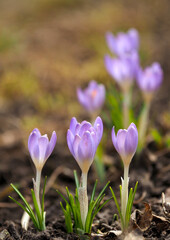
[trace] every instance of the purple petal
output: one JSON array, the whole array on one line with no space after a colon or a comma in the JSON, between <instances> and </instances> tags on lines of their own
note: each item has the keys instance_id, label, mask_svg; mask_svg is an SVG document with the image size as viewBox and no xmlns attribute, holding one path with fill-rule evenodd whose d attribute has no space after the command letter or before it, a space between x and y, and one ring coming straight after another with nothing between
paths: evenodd
<instances>
[{"instance_id":1,"label":"purple petal","mask_svg":"<svg viewBox=\"0 0 170 240\"><path fill-rule=\"evenodd\" d=\"M38 137L36 132L32 132L29 137L28 142L28 148L31 156L33 159L34 151L35 147L38 146Z\"/></svg>"},{"instance_id":2,"label":"purple petal","mask_svg":"<svg viewBox=\"0 0 170 240\"><path fill-rule=\"evenodd\" d=\"M125 156L126 155L125 148L125 142L127 131L128 130L122 129L124 130L120 129L117 134L117 147L118 151L121 156Z\"/></svg>"},{"instance_id":3,"label":"purple petal","mask_svg":"<svg viewBox=\"0 0 170 240\"><path fill-rule=\"evenodd\" d=\"M73 156L74 156L73 146L74 136L70 130L71 129L68 129L67 134L67 144L70 151Z\"/></svg>"},{"instance_id":4,"label":"purple petal","mask_svg":"<svg viewBox=\"0 0 170 240\"><path fill-rule=\"evenodd\" d=\"M98 144L100 143L103 133L103 124L102 119L98 116L95 121L94 126L94 127L96 131L97 140Z\"/></svg>"},{"instance_id":5,"label":"purple petal","mask_svg":"<svg viewBox=\"0 0 170 240\"><path fill-rule=\"evenodd\" d=\"M36 167L38 165L39 161L39 149L38 145L35 145L32 151L31 157Z\"/></svg>"},{"instance_id":6,"label":"purple petal","mask_svg":"<svg viewBox=\"0 0 170 240\"><path fill-rule=\"evenodd\" d=\"M98 88L95 98L93 98L93 106L94 110L96 110L100 108L101 108L104 103L105 99L105 88L103 84L99 84L98 87Z\"/></svg>"},{"instance_id":7,"label":"purple petal","mask_svg":"<svg viewBox=\"0 0 170 240\"><path fill-rule=\"evenodd\" d=\"M115 148L118 153L117 142L117 138L115 132L115 126L114 128L113 126L112 131L111 137L112 135L112 141Z\"/></svg>"},{"instance_id":8,"label":"purple petal","mask_svg":"<svg viewBox=\"0 0 170 240\"><path fill-rule=\"evenodd\" d=\"M132 157L133 157L133 156L136 151L138 143L138 132L135 125L135 128L133 124L131 124L128 129L126 136L125 143L125 152L130 155L131 153Z\"/></svg>"},{"instance_id":9,"label":"purple petal","mask_svg":"<svg viewBox=\"0 0 170 240\"><path fill-rule=\"evenodd\" d=\"M78 155L78 147L81 140L81 139L79 135L76 135L74 139L73 143L72 147L73 145L73 154L74 158L78 161L79 160Z\"/></svg>"},{"instance_id":10,"label":"purple petal","mask_svg":"<svg viewBox=\"0 0 170 240\"><path fill-rule=\"evenodd\" d=\"M91 136L90 132L85 132L79 144L78 151L78 157L79 161L88 161L88 160L92 161L94 157L95 152L95 148L94 143Z\"/></svg>"},{"instance_id":11,"label":"purple petal","mask_svg":"<svg viewBox=\"0 0 170 240\"><path fill-rule=\"evenodd\" d=\"M113 68L113 64L112 59L109 55L105 55L104 60L104 62L106 69L111 76L114 77Z\"/></svg>"},{"instance_id":12,"label":"purple petal","mask_svg":"<svg viewBox=\"0 0 170 240\"><path fill-rule=\"evenodd\" d=\"M46 159L46 152L49 142L47 135L45 135L41 136L38 140L39 152L39 162L41 162L41 163L45 161Z\"/></svg>"},{"instance_id":13,"label":"purple petal","mask_svg":"<svg viewBox=\"0 0 170 240\"><path fill-rule=\"evenodd\" d=\"M90 82L87 88L85 89L93 90L97 88L98 88L98 83L94 80L90 81Z\"/></svg>"},{"instance_id":14,"label":"purple petal","mask_svg":"<svg viewBox=\"0 0 170 240\"><path fill-rule=\"evenodd\" d=\"M127 131L132 127L136 129L137 131L137 128L135 124L133 123L131 123L128 128Z\"/></svg>"},{"instance_id":15,"label":"purple petal","mask_svg":"<svg viewBox=\"0 0 170 240\"><path fill-rule=\"evenodd\" d=\"M36 127L31 133L29 136L28 141L28 148L30 152L31 146L29 145L32 145L32 136L35 142L35 135L37 139L41 136L41 133L40 132Z\"/></svg>"},{"instance_id":16,"label":"purple petal","mask_svg":"<svg viewBox=\"0 0 170 240\"><path fill-rule=\"evenodd\" d=\"M73 134L74 136L75 132L76 126L78 122L77 121L75 117L74 116L71 120L70 125L70 130Z\"/></svg>"},{"instance_id":17,"label":"purple petal","mask_svg":"<svg viewBox=\"0 0 170 240\"><path fill-rule=\"evenodd\" d=\"M132 47L132 49L138 49L139 45L139 35L137 30L135 29L131 29L128 31L128 35L130 39Z\"/></svg>"},{"instance_id":18,"label":"purple petal","mask_svg":"<svg viewBox=\"0 0 170 240\"><path fill-rule=\"evenodd\" d=\"M78 88L77 91L77 96L79 101L83 106L85 104L86 100L84 92L83 93L82 89Z\"/></svg>"},{"instance_id":19,"label":"purple petal","mask_svg":"<svg viewBox=\"0 0 170 240\"><path fill-rule=\"evenodd\" d=\"M106 35L106 41L109 48L112 53L114 53L116 48L116 42L114 36L111 32L107 32Z\"/></svg>"},{"instance_id":20,"label":"purple petal","mask_svg":"<svg viewBox=\"0 0 170 240\"><path fill-rule=\"evenodd\" d=\"M92 126L89 122L83 122L83 125L82 122L79 130L79 135L81 138L84 133L85 132L89 130Z\"/></svg>"},{"instance_id":21,"label":"purple petal","mask_svg":"<svg viewBox=\"0 0 170 240\"><path fill-rule=\"evenodd\" d=\"M56 133L57 132L53 131L51 138L46 151L45 158L48 159L54 149L55 145L56 145L57 137Z\"/></svg>"}]
</instances>

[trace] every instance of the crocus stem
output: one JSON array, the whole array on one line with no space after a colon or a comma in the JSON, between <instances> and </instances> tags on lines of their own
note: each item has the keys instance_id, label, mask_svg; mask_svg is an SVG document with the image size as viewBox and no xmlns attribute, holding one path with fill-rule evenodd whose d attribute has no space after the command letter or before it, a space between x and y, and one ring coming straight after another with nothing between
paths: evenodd
<instances>
[{"instance_id":1,"label":"crocus stem","mask_svg":"<svg viewBox=\"0 0 170 240\"><path fill-rule=\"evenodd\" d=\"M129 180L128 178L129 168L129 164L128 166L124 166L124 179L122 181L122 189L121 204L121 210L123 218L124 224L125 227L126 219L126 213L128 198L128 184Z\"/></svg>"},{"instance_id":2,"label":"crocus stem","mask_svg":"<svg viewBox=\"0 0 170 240\"><path fill-rule=\"evenodd\" d=\"M40 189L41 175L41 170L37 170L36 173L36 180L34 189L36 198L40 211L41 211L40 196Z\"/></svg>"},{"instance_id":3,"label":"crocus stem","mask_svg":"<svg viewBox=\"0 0 170 240\"><path fill-rule=\"evenodd\" d=\"M130 106L131 96L130 88L127 88L127 89L123 91L123 120L124 128L127 128L129 125L129 110Z\"/></svg>"},{"instance_id":4,"label":"crocus stem","mask_svg":"<svg viewBox=\"0 0 170 240\"><path fill-rule=\"evenodd\" d=\"M139 151L143 148L145 141L146 134L148 122L148 119L150 107L150 102L145 102L145 105L141 114L139 122L139 143L138 145Z\"/></svg>"},{"instance_id":5,"label":"crocus stem","mask_svg":"<svg viewBox=\"0 0 170 240\"><path fill-rule=\"evenodd\" d=\"M88 209L88 203L87 188L87 172L85 173L82 172L81 181L81 187L79 187L79 199L80 205L81 217L84 230L85 229L86 217L87 217Z\"/></svg>"}]
</instances>

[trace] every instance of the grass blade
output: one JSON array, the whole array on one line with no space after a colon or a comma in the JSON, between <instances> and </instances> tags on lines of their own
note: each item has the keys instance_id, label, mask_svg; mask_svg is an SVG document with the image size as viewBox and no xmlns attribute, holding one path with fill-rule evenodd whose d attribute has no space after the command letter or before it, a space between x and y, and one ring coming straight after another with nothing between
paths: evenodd
<instances>
[{"instance_id":1,"label":"grass blade","mask_svg":"<svg viewBox=\"0 0 170 240\"><path fill-rule=\"evenodd\" d=\"M44 219L44 203L45 193L45 189L47 180L47 176L45 176L44 184L42 198L41 205L41 209L42 219Z\"/></svg>"},{"instance_id":2,"label":"grass blade","mask_svg":"<svg viewBox=\"0 0 170 240\"><path fill-rule=\"evenodd\" d=\"M74 170L74 176L75 180L76 188L79 189L79 182L77 174L77 172L78 171Z\"/></svg>"},{"instance_id":3,"label":"grass blade","mask_svg":"<svg viewBox=\"0 0 170 240\"><path fill-rule=\"evenodd\" d=\"M123 218L119 205L116 197L111 187L110 188L111 192L113 197L118 211L121 221L123 227L124 229L124 223Z\"/></svg>"},{"instance_id":4,"label":"grass blade","mask_svg":"<svg viewBox=\"0 0 170 240\"><path fill-rule=\"evenodd\" d=\"M43 225L42 216L37 202L34 190L32 189L31 188L31 192L34 205L35 210L38 220L40 228L40 230L44 230L43 227Z\"/></svg>"},{"instance_id":5,"label":"grass blade","mask_svg":"<svg viewBox=\"0 0 170 240\"><path fill-rule=\"evenodd\" d=\"M98 181L96 180L94 185L91 197L90 204L94 201L94 199L96 188Z\"/></svg>"},{"instance_id":6,"label":"grass blade","mask_svg":"<svg viewBox=\"0 0 170 240\"><path fill-rule=\"evenodd\" d=\"M11 186L16 192L22 200L26 206L27 210L28 209L35 221L36 223L36 218L34 213L32 209L24 197L16 187L12 184L10 184Z\"/></svg>"}]
</instances>

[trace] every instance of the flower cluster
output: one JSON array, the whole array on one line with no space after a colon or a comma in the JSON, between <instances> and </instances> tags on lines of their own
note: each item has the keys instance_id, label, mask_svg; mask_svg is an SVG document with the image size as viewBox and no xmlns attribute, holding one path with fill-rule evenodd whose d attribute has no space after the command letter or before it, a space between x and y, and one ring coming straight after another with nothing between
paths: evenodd
<instances>
[{"instance_id":1,"label":"flower cluster","mask_svg":"<svg viewBox=\"0 0 170 240\"><path fill-rule=\"evenodd\" d=\"M127 128L130 122L131 112L131 88L135 80L141 91L144 99L144 107L140 116L139 125L139 150L141 150L144 144L150 107L151 101L153 97L155 92L160 86L162 82L163 76L163 72L161 67L159 63L155 62L149 67L148 67L143 70L140 64L140 60L138 51L139 49L139 35L136 29L131 29L126 33L118 33L116 37L111 33L106 33L106 41L109 48L112 53L117 56L113 58L108 55L105 56L104 61L106 69L111 77L115 79L122 91L123 95L123 123L125 128Z\"/></svg>"},{"instance_id":2,"label":"flower cluster","mask_svg":"<svg viewBox=\"0 0 170 240\"><path fill-rule=\"evenodd\" d=\"M163 76L163 72L159 63L155 63L143 70L140 66L138 51L139 47L139 37L138 33L135 29L131 29L126 33L119 33L116 37L111 33L106 33L106 38L108 46L111 52L115 54L115 59L106 54L105 58L105 65L108 72L118 83L123 93L124 97L123 101L124 121L125 129L120 129L115 134L115 125L112 129L111 135L113 144L121 158L124 166L124 175L120 189L120 198L121 202L119 207L117 199L111 187L110 188L113 197L116 204L121 221L122 231L126 230L129 224L132 207L138 183L136 183L135 188L128 190L129 180L129 167L132 159L136 152L138 144L138 137L140 147L144 138L149 108L154 92L160 87ZM68 200L58 191L57 191L64 201L65 207L62 202L60 204L64 215L66 228L68 232L85 233L90 234L94 217L100 210L111 198L104 200L105 190L108 187L109 181L104 187L99 194L94 200L97 181L95 184L92 193L90 201L88 201L87 186L89 170L94 160L97 149L101 141L103 134L103 122L99 116L95 118L92 124L86 120L79 123L75 117L71 118L70 126L67 132L67 144L70 151L77 162L81 170L81 180L79 181L76 171L74 173L76 186L75 197L66 189ZM33 189L31 189L32 198L34 209L28 202L16 187L12 183L11 185L22 200L23 204L10 197L17 204L29 215L35 227L40 231L45 230L46 226L45 221L46 212L44 210L44 205L46 177L41 197L41 172L47 160L53 151L57 141L57 136L55 131L53 131L50 141L46 134L42 135L36 127L31 133L28 139L28 146L29 152L36 169L36 176L33 180ZM105 99L105 88L103 84L99 84L92 80L84 91L78 87L77 94L79 101L85 109L96 116L97 112L103 106ZM143 93L144 99L146 105L143 110L139 123L139 138L137 128L133 121L129 126L129 121L130 93L130 89L135 79Z\"/></svg>"}]
</instances>

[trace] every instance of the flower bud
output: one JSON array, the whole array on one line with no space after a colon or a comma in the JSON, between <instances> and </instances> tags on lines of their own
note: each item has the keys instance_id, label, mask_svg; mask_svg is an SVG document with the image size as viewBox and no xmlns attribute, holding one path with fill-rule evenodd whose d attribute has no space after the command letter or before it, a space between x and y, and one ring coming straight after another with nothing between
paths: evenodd
<instances>
[{"instance_id":1,"label":"flower bud","mask_svg":"<svg viewBox=\"0 0 170 240\"><path fill-rule=\"evenodd\" d=\"M125 166L128 166L130 163L136 151L138 143L138 132L136 127L134 123L131 123L127 130L125 129L120 129L117 134L117 136L115 135L115 131L113 126L112 133L112 141L114 146L116 150L119 154L120 155Z\"/></svg>"},{"instance_id":2,"label":"flower bud","mask_svg":"<svg viewBox=\"0 0 170 240\"><path fill-rule=\"evenodd\" d=\"M45 135L41 135L40 131L36 128L31 133L28 140L28 148L32 159L34 163L37 170L41 170L43 167L47 159L48 159L52 152L55 146L57 139L57 137L55 131L53 131L50 141L49 140L46 134Z\"/></svg>"},{"instance_id":3,"label":"flower bud","mask_svg":"<svg viewBox=\"0 0 170 240\"><path fill-rule=\"evenodd\" d=\"M138 52L132 52L134 53L130 55L132 56L128 56L123 58L112 58L108 55L105 56L105 65L108 72L111 76L111 77L115 79L117 83L122 87L120 88L126 89L129 87L134 80L138 71L139 65L139 57L137 53Z\"/></svg>"},{"instance_id":4,"label":"flower bud","mask_svg":"<svg viewBox=\"0 0 170 240\"><path fill-rule=\"evenodd\" d=\"M136 29L131 29L126 33L119 32L116 37L113 34L109 32L106 34L106 38L107 44L111 52L121 57L127 55L131 54L133 51L137 51L139 46L139 37L138 33Z\"/></svg>"},{"instance_id":5,"label":"flower bud","mask_svg":"<svg viewBox=\"0 0 170 240\"><path fill-rule=\"evenodd\" d=\"M163 74L162 68L161 68L160 64L155 62L151 66L144 69L145 70L140 69L138 73L137 80L138 85L142 91L146 100L150 100L151 99L153 94L160 86L162 82Z\"/></svg>"}]
</instances>

